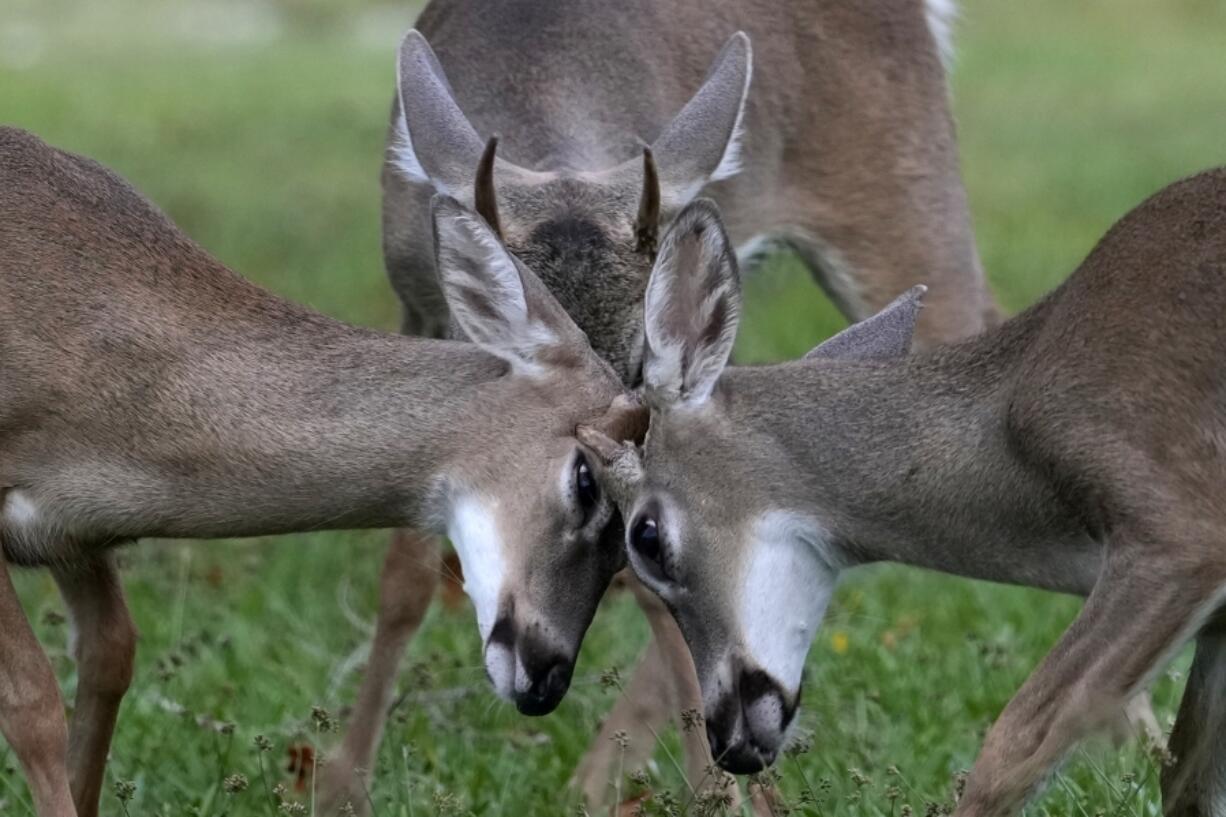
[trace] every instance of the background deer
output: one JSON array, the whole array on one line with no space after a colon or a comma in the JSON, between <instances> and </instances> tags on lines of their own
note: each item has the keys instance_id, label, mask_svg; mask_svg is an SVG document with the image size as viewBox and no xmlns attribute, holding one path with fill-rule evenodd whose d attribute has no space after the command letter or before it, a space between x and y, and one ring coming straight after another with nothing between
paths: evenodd
<instances>
[{"instance_id":1,"label":"background deer","mask_svg":"<svg viewBox=\"0 0 1226 817\"><path fill-rule=\"evenodd\" d=\"M611 576L625 562L614 508L597 487L598 466L589 462L572 434L578 422L602 415L623 387L542 284L500 246L484 221L451 199L434 206L436 246L454 317L475 344L395 337L351 327L277 298L233 274L184 236L167 218L118 177L90 160L54 149L26 132L0 128L0 568L0 729L24 768L39 817L94 816L118 707L131 678L136 636L111 556L114 545L142 537L230 537L324 528L413 526L447 533L461 557L487 646L485 668L500 690L527 708L551 708L566 687L580 639ZM78 686L70 733L50 665L31 632L9 578L8 565L49 567L60 587L77 633ZM525 629L513 643L499 635L510 597ZM525 551L533 553L535 571L517 571Z\"/></svg>"},{"instance_id":2,"label":"background deer","mask_svg":"<svg viewBox=\"0 0 1226 817\"><path fill-rule=\"evenodd\" d=\"M864 319L923 274L933 290L917 335L921 344L967 336L994 322L996 314L976 255L958 163L942 55L948 52L950 5L942 0L874 0L870 3L702 1L607 3L583 0L558 8L524 0L495 3L455 0L429 3L403 46L383 177L384 254L389 277L403 305L403 329L408 335L454 335L429 248L428 201L438 191L464 198L499 228L509 250L534 270L627 385L641 381L642 299L659 235L686 203L703 191L719 202L737 251L748 261L776 243L793 249L848 318ZM378 623L368 668L342 745L323 776L324 795L353 789L355 768L371 769L402 650L428 608L429 594L406 596L398 588L435 582L438 544L417 532L399 531L384 566ZM645 762L654 744L651 725L697 703L697 686L671 619L657 603L647 612L659 643L630 687L657 690L607 718L578 780L589 800L603 799L617 749L609 738L619 729L631 733L629 767ZM700 775L709 758L700 733L686 734L690 776ZM485 137L500 135L499 159L481 162ZM650 146L655 162L644 164L643 146ZM488 172L473 190L479 165ZM673 692L657 687L671 675Z\"/></svg>"},{"instance_id":3,"label":"background deer","mask_svg":"<svg viewBox=\"0 0 1226 817\"><path fill-rule=\"evenodd\" d=\"M1072 277L1033 308L978 338L907 358L923 288L914 289L880 314L841 333L799 361L771 367L725 369L737 326L739 290L730 246L710 214L690 208L706 229L676 229L662 251L646 295L644 389L651 425L641 454L588 428L579 437L600 452L626 522L631 566L674 611L692 649L703 691L708 734L720 764L734 772L754 772L774 760L796 709L805 655L842 569L859 564L892 560L962 575L1088 596L1081 615L1001 714L985 740L956 815L1015 814L1070 748L1140 690L1190 637L1198 648L1170 746L1176 762L1163 771L1165 810L1170 815L1217 815L1226 801L1226 613L1226 180L1226 170L1213 170L1167 187L1117 222Z\"/></svg>"}]
</instances>

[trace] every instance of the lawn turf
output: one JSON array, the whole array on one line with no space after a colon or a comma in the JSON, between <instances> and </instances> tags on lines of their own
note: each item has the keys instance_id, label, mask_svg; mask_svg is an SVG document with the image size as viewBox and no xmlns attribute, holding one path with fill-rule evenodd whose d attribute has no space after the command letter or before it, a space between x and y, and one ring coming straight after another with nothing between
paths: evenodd
<instances>
[{"instance_id":1,"label":"lawn turf","mask_svg":"<svg viewBox=\"0 0 1226 817\"><path fill-rule=\"evenodd\" d=\"M126 176L211 252L260 284L343 319L393 330L399 313L380 264L378 175L397 39L414 13L359 1L285 0L278 3L7 0L0 18L0 122L27 127L57 145L93 156ZM1119 0L1111 4L970 0L957 27L954 103L979 247L994 289L1008 309L1021 309L1068 274L1112 222L1159 186L1226 159L1226 8L1214 0ZM147 542L124 550L126 586L142 637L136 679L124 704L110 762L104 814L277 814L269 788L294 782L286 767L290 748L331 745L330 723L352 699L374 614L376 580L386 533L342 532L226 542ZM950 801L958 771L970 767L983 731L1080 607L1074 599L888 567L856 571L843 583L809 659L800 746L777 766L783 793L798 814L895 815ZM566 781L618 690L600 679L611 667L628 677L647 630L627 596L609 599L588 635L571 693L555 715L529 720L495 699L484 679L472 614L435 607L404 664L402 692L369 786L379 815L506 815L575 813ZM752 280L739 354L751 362L797 356L842 323L793 259L779 256ZM1061 815L1155 815L1159 813L1155 767L1131 744L1120 753L1100 746L1079 750L1029 813ZM17 574L18 589L69 695L74 683L61 602L48 575L33 570ZM0 744L0 814L27 814L29 798L12 755ZM657 753L652 785L686 800L672 735ZM1155 685L1160 720L1169 725L1187 657Z\"/></svg>"}]
</instances>

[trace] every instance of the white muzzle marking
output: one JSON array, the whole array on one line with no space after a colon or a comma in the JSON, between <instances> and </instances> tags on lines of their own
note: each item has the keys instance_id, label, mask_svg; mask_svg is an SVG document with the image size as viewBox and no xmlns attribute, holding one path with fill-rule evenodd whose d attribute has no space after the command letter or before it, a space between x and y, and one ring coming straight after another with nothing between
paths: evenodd
<instances>
[{"instance_id":1,"label":"white muzzle marking","mask_svg":"<svg viewBox=\"0 0 1226 817\"><path fill-rule=\"evenodd\" d=\"M477 498L470 495L461 497L453 506L447 526L447 533L460 559L464 577L464 589L474 604L482 641L487 641L497 618L499 598L505 578L505 563L502 552L502 543L491 508Z\"/></svg>"},{"instance_id":2,"label":"white muzzle marking","mask_svg":"<svg viewBox=\"0 0 1226 817\"><path fill-rule=\"evenodd\" d=\"M26 494L18 490L12 490L5 496L3 505L0 509L0 515L14 525L18 527L30 527L37 521L39 514L38 508Z\"/></svg>"},{"instance_id":3,"label":"white muzzle marking","mask_svg":"<svg viewBox=\"0 0 1226 817\"><path fill-rule=\"evenodd\" d=\"M830 534L815 520L794 514L775 511L763 515L753 525L749 560L740 598L740 625L749 659L790 693L798 689L807 653L836 586L838 575L829 554Z\"/></svg>"},{"instance_id":4,"label":"white muzzle marking","mask_svg":"<svg viewBox=\"0 0 1226 817\"><path fill-rule=\"evenodd\" d=\"M485 650L484 661L487 674L498 696L505 700L512 700L515 687L516 666L517 662L512 648L499 642L487 644Z\"/></svg>"}]
</instances>

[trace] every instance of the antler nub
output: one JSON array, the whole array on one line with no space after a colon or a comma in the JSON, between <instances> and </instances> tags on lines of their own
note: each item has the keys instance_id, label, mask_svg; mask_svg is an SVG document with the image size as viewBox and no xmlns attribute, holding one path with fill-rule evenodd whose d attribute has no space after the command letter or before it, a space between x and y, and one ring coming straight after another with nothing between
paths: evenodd
<instances>
[{"instance_id":1,"label":"antler nub","mask_svg":"<svg viewBox=\"0 0 1226 817\"><path fill-rule=\"evenodd\" d=\"M643 168L644 172L643 185L635 227L636 251L647 254L653 261L656 254L659 230L661 199L660 183L651 148L645 146L643 150Z\"/></svg>"},{"instance_id":2,"label":"antler nub","mask_svg":"<svg viewBox=\"0 0 1226 817\"><path fill-rule=\"evenodd\" d=\"M474 208L501 239L503 236L497 206L494 182L494 170L498 140L497 134L489 138L478 164L474 186Z\"/></svg>"}]
</instances>

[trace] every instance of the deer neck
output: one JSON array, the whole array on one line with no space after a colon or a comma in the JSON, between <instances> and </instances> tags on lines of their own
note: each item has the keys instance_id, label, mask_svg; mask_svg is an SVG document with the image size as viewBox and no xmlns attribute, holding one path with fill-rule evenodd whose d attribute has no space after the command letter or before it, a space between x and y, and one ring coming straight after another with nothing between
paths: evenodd
<instances>
[{"instance_id":1,"label":"deer neck","mask_svg":"<svg viewBox=\"0 0 1226 817\"><path fill-rule=\"evenodd\" d=\"M248 368L229 370L220 381L207 385L211 393L223 398L234 393L237 379L252 405L250 413L226 409L229 426L188 459L217 464L204 474L208 483L186 486L194 490L206 487L234 500L235 521L245 526L273 526L285 531L309 528L359 528L410 525L438 528L445 510L445 482L450 464L489 426L478 407L495 401L506 366L467 343L382 336L341 326L331 341L309 347L312 353L285 355L286 338L278 338L259 356L273 364L262 366L251 358ZM246 485L250 496L259 495L264 508L245 517L241 498L229 486Z\"/></svg>"},{"instance_id":2,"label":"deer neck","mask_svg":"<svg viewBox=\"0 0 1226 817\"><path fill-rule=\"evenodd\" d=\"M42 526L82 545L150 536L175 537L248 536L321 528L391 527L410 523L436 527L444 522L448 468L488 424L474 407L496 403L505 365L469 344L389 336L350 327L263 295L253 288L243 307L226 310L222 321L191 311L161 323L164 332L134 360L131 336L119 330L114 352L89 351L79 360L105 388L58 407L24 446L20 437L1 481L14 487L29 507L24 540L35 541ZM39 440L55 435L54 457L41 456Z\"/></svg>"},{"instance_id":3,"label":"deer neck","mask_svg":"<svg viewBox=\"0 0 1226 817\"><path fill-rule=\"evenodd\" d=\"M746 400L730 408L775 438L799 475L792 508L819 520L849 562L895 561L965 576L1083 594L1089 591L1098 573L1100 548L1043 475L1019 456L1019 446L1008 425L1008 407L1016 361L1025 338L1010 330L897 362L876 364L809 360L760 370L740 370L737 380L769 379L778 385L772 410L766 414ZM740 393L750 397L759 384L742 381Z\"/></svg>"}]
</instances>

